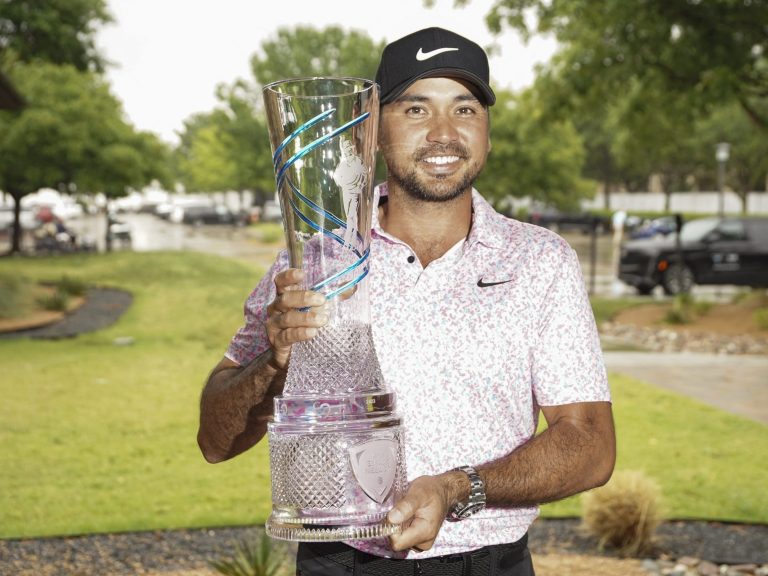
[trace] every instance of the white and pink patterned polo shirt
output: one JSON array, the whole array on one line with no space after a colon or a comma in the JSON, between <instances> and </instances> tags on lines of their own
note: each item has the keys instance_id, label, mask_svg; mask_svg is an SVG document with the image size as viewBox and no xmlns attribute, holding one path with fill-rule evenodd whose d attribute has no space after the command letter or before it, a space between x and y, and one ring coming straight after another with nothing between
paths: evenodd
<instances>
[{"instance_id":1,"label":"white and pink patterned polo shirt","mask_svg":"<svg viewBox=\"0 0 768 576\"><path fill-rule=\"evenodd\" d=\"M505 456L534 436L538 420L538 407L588 401L611 401L597 330L576 254L566 241L552 231L501 216L473 189L473 222L469 236L424 269L409 246L383 231L374 210L369 283L373 336L384 379L397 395L397 408L406 428L406 462L408 479L441 473L461 465L479 465ZM426 552L393 553L385 539L349 542L354 546L379 556L419 558L456 553L520 539L538 515L538 507L504 508L491 506L462 522L443 524L433 548ZM225 356L244 366L268 347L265 331L266 306L274 297L274 276L289 264L285 251L245 302L246 324L234 335ZM377 186L377 197L386 195L386 185Z\"/></svg>"}]
</instances>

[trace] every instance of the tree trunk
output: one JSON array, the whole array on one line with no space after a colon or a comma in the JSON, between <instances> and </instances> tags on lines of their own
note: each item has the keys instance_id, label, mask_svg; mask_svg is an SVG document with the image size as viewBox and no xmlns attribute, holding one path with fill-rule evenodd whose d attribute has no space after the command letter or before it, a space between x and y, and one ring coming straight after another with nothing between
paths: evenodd
<instances>
[{"instance_id":1,"label":"tree trunk","mask_svg":"<svg viewBox=\"0 0 768 576\"><path fill-rule=\"evenodd\" d=\"M9 190L10 193L14 201L14 219L13 223L11 247L9 253L12 254L16 254L20 253L21 249L22 229L20 220L21 200L25 194L14 190Z\"/></svg>"},{"instance_id":2,"label":"tree trunk","mask_svg":"<svg viewBox=\"0 0 768 576\"><path fill-rule=\"evenodd\" d=\"M610 211L611 207L611 192L612 184L610 178L606 178L603 183L604 208L606 211Z\"/></svg>"},{"instance_id":3,"label":"tree trunk","mask_svg":"<svg viewBox=\"0 0 768 576\"><path fill-rule=\"evenodd\" d=\"M106 252L112 252L112 236L111 232L112 220L111 215L107 207L105 210L106 225L105 244L105 248Z\"/></svg>"}]
</instances>

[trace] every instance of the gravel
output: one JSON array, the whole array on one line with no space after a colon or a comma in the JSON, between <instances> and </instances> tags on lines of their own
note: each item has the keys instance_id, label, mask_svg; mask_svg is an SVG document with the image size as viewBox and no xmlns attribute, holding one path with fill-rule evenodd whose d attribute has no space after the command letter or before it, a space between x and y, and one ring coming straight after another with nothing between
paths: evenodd
<instances>
[{"instance_id":1,"label":"gravel","mask_svg":"<svg viewBox=\"0 0 768 576\"><path fill-rule=\"evenodd\" d=\"M260 526L168 531L104 534L56 538L0 540L0 575L29 576L82 576L172 574L213 574L209 561L233 556L238 541L253 542L264 533ZM648 557L648 572L660 561L674 564L674 559L682 559L690 564L705 562L718 565L752 565L756 567L768 564L768 526L690 521L669 521L658 527L655 550ZM531 527L529 544L534 555L564 555L568 557L586 555L596 558L619 558L611 549L599 550L595 539L582 533L579 519L540 519ZM290 559L294 549L290 543L274 541L280 553Z\"/></svg>"}]
</instances>

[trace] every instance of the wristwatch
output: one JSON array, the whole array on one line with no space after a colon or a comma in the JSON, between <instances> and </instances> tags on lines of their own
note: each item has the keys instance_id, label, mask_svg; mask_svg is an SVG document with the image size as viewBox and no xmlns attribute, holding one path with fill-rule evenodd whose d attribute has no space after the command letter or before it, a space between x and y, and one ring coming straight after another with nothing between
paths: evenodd
<instances>
[{"instance_id":1,"label":"wristwatch","mask_svg":"<svg viewBox=\"0 0 768 576\"><path fill-rule=\"evenodd\" d=\"M470 493L467 502L459 502L450 509L447 518L450 521L460 521L484 509L486 505L486 495L484 483L475 469L470 466L464 466L453 469L453 471L460 471L466 474L470 482Z\"/></svg>"}]
</instances>

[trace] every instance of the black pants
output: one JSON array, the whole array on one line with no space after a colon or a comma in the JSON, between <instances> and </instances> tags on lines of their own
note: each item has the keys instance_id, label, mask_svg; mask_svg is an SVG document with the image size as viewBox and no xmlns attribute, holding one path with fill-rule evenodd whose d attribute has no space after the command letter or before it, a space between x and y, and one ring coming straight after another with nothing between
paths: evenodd
<instances>
[{"instance_id":1,"label":"black pants","mask_svg":"<svg viewBox=\"0 0 768 576\"><path fill-rule=\"evenodd\" d=\"M515 543L489 546L470 552L419 560L405 560L382 558L359 551L342 543L300 543L298 548L296 576L502 576L535 576L526 535Z\"/></svg>"}]
</instances>

